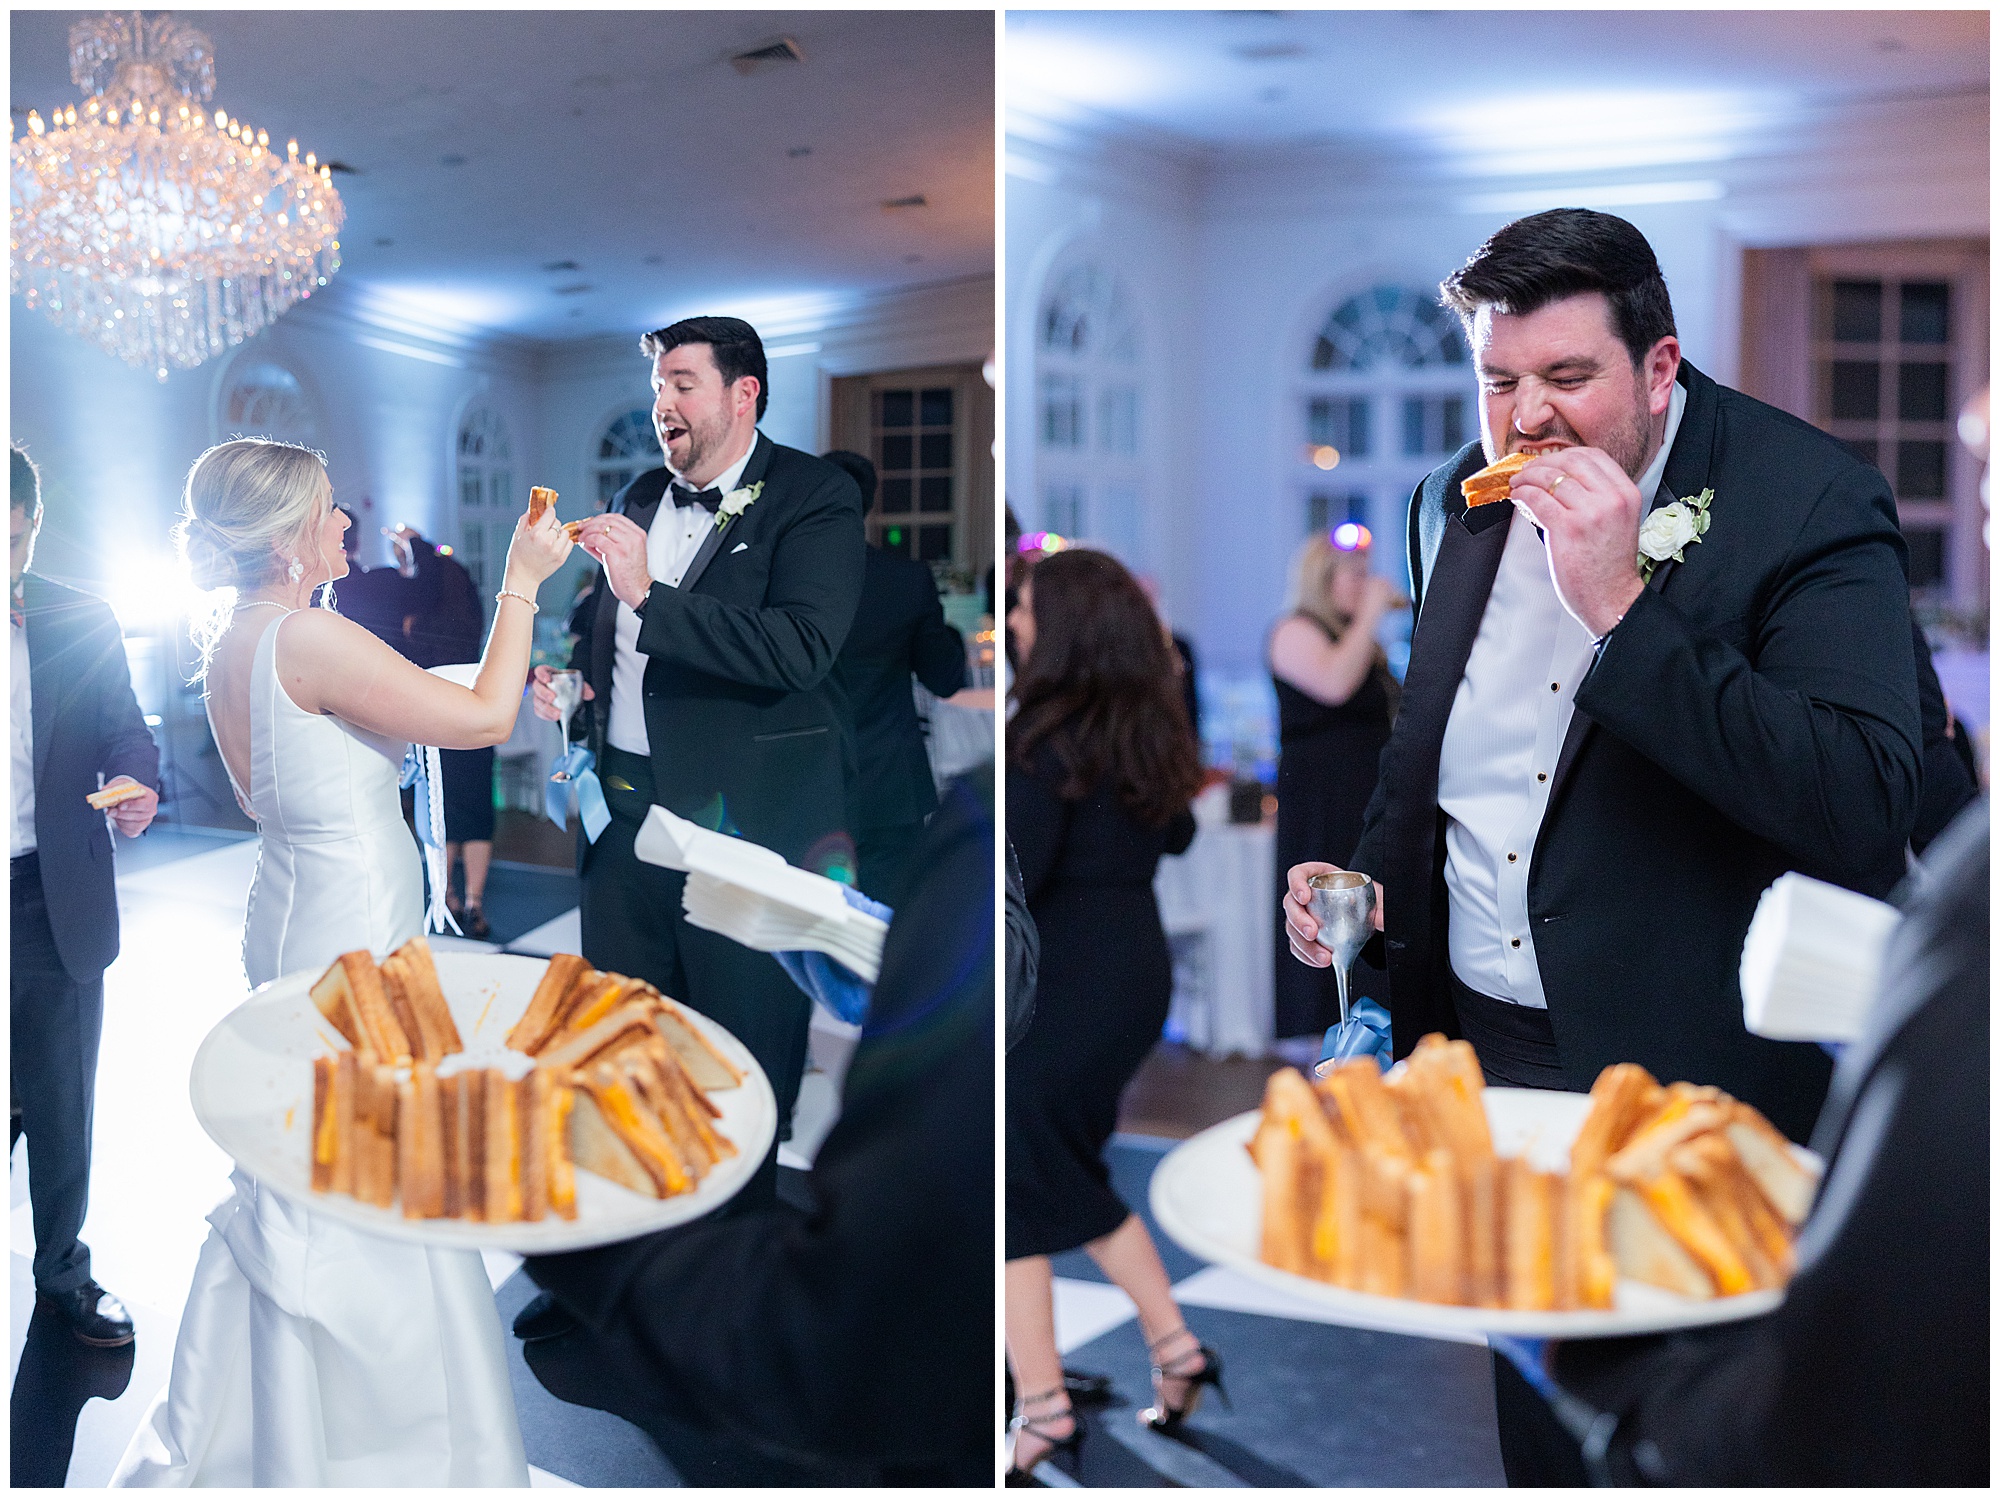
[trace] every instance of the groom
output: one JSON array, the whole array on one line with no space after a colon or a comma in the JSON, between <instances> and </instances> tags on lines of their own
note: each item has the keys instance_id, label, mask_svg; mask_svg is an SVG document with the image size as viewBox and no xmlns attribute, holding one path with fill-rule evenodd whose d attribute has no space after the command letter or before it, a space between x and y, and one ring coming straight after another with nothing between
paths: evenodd
<instances>
[{"instance_id":1,"label":"groom","mask_svg":"<svg viewBox=\"0 0 2000 1498\"><path fill-rule=\"evenodd\" d=\"M845 702L829 674L850 626L861 590L865 551L860 496L851 477L816 457L772 442L756 430L768 402L765 353L755 328L736 318L700 316L645 335L640 350L652 363L655 429L668 465L639 476L614 498L607 513L583 521L578 542L602 567L569 623L578 640L570 664L585 673L586 730L612 818L598 837L580 841L582 953L597 967L642 977L725 1026L755 1054L776 1093L781 1139L786 1136L806 1057L810 1003L770 956L688 924L681 908L684 875L638 860L633 843L651 804L775 850L794 864L819 870L852 852L844 820ZM746 1204L775 1197L776 1148L743 1194ZM548 668L537 668L533 695L540 716L557 718Z\"/></svg>"}]
</instances>

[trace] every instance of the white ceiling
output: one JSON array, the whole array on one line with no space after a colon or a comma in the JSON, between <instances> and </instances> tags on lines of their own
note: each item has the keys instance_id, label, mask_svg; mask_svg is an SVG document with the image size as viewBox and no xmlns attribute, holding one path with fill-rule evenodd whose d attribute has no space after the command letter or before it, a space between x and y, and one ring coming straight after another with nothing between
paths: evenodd
<instances>
[{"instance_id":1,"label":"white ceiling","mask_svg":"<svg viewBox=\"0 0 2000 1498\"><path fill-rule=\"evenodd\" d=\"M1726 156L1731 140L1873 104L1985 95L1989 71L1988 16L1978 12L1356 11L1016 12L1008 14L1005 69L1008 108L1029 117L1228 155L1317 146L1437 160L1473 176L1644 166Z\"/></svg>"},{"instance_id":2,"label":"white ceiling","mask_svg":"<svg viewBox=\"0 0 2000 1498\"><path fill-rule=\"evenodd\" d=\"M833 308L894 290L993 272L993 21L989 12L297 11L176 12L208 32L214 44L217 107L358 172L334 177L347 208L337 292L487 331L552 342L637 330L702 310L774 315ZM67 29L84 11L13 12L10 99L18 130L27 111L79 100L68 70ZM785 34L798 40L806 60L740 77L727 58ZM921 194L927 206L885 211L883 201Z\"/></svg>"}]
</instances>

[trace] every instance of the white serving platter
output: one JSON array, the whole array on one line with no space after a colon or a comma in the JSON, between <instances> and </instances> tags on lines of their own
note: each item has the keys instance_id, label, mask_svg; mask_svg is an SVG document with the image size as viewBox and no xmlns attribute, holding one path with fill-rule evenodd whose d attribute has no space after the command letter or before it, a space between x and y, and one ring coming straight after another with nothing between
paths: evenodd
<instances>
[{"instance_id":1,"label":"white serving platter","mask_svg":"<svg viewBox=\"0 0 2000 1498\"><path fill-rule=\"evenodd\" d=\"M1359 1328L1459 1340L1472 1336L1575 1339L1626 1336L1736 1321L1766 1313L1782 1303L1782 1290L1767 1290L1705 1300L1687 1298L1650 1285L1619 1279L1612 1310L1526 1311L1440 1305L1349 1290L1276 1268L1260 1259L1262 1181L1246 1149L1261 1116L1256 1109L1221 1122L1174 1147L1158 1164L1151 1179L1150 1208L1169 1237L1195 1256L1312 1303L1326 1320ZM1588 1094L1488 1087L1482 1095L1498 1154L1525 1157L1540 1170L1566 1170L1568 1149L1591 1106ZM1794 1146L1795 1153L1816 1163L1816 1157Z\"/></svg>"},{"instance_id":2,"label":"white serving platter","mask_svg":"<svg viewBox=\"0 0 2000 1498\"><path fill-rule=\"evenodd\" d=\"M776 1103L770 1084L752 1054L723 1027L685 1007L681 1008L714 1046L745 1074L740 1086L708 1094L722 1113L715 1127L737 1147L737 1155L714 1166L693 1192L658 1200L581 1169L576 1170L576 1219L496 1224L454 1220L404 1218L399 1205L383 1209L344 1195L311 1191L309 1158L314 1058L349 1047L309 998L322 970L287 975L262 986L211 1030L196 1054L189 1085L194 1112L209 1137L260 1183L328 1218L382 1236L439 1247L506 1250L522 1254L554 1253L603 1245L690 1222L711 1212L733 1197L760 1165L776 1134ZM434 952L439 979L470 1060L500 1053L505 1036L525 1011L547 963L540 957Z\"/></svg>"}]
</instances>

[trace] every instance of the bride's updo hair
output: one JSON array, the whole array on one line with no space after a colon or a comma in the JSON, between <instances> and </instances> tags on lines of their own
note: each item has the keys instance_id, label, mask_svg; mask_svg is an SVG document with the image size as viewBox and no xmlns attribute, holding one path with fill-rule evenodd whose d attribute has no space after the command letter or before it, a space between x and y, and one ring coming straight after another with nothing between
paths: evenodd
<instances>
[{"instance_id":1,"label":"bride's updo hair","mask_svg":"<svg viewBox=\"0 0 2000 1498\"><path fill-rule=\"evenodd\" d=\"M331 500L331 487L322 457L308 448L263 438L243 438L210 447L192 465L185 484L181 518L173 536L194 585L204 591L225 588L248 591L278 580L286 571L285 557L311 545L311 530Z\"/></svg>"}]
</instances>

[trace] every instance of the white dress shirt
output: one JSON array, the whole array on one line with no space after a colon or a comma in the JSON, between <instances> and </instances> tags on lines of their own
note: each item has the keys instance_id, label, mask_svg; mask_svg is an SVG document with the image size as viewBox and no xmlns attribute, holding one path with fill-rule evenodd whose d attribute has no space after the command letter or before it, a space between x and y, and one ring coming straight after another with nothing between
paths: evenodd
<instances>
[{"instance_id":1,"label":"white dress shirt","mask_svg":"<svg viewBox=\"0 0 2000 1498\"><path fill-rule=\"evenodd\" d=\"M1527 913L1529 871L1556 764L1573 714L1576 685L1592 663L1595 642L1587 629L1563 607L1554 588L1545 547L1528 515L1516 510L1475 642L1449 716L1441 750L1438 804L1445 813L1450 961L1460 981L1481 994L1535 1008L1547 1009ZM1654 501L1683 413L1686 395L1674 385L1661 449L1637 483L1644 513Z\"/></svg>"},{"instance_id":2,"label":"white dress shirt","mask_svg":"<svg viewBox=\"0 0 2000 1498\"><path fill-rule=\"evenodd\" d=\"M17 857L37 849L34 800L31 672L24 625L11 623L10 685L12 818L9 856Z\"/></svg>"},{"instance_id":3,"label":"white dress shirt","mask_svg":"<svg viewBox=\"0 0 2000 1498\"><path fill-rule=\"evenodd\" d=\"M643 678L649 658L638 650L641 618L621 600L616 611L616 642L611 704L606 731L607 741L613 746L636 755L650 755L643 705ZM647 568L655 582L677 587L719 517L699 505L678 506L670 492L663 494L647 537ZM753 433L750 448L708 486L725 495L737 486L757 443Z\"/></svg>"}]
</instances>

